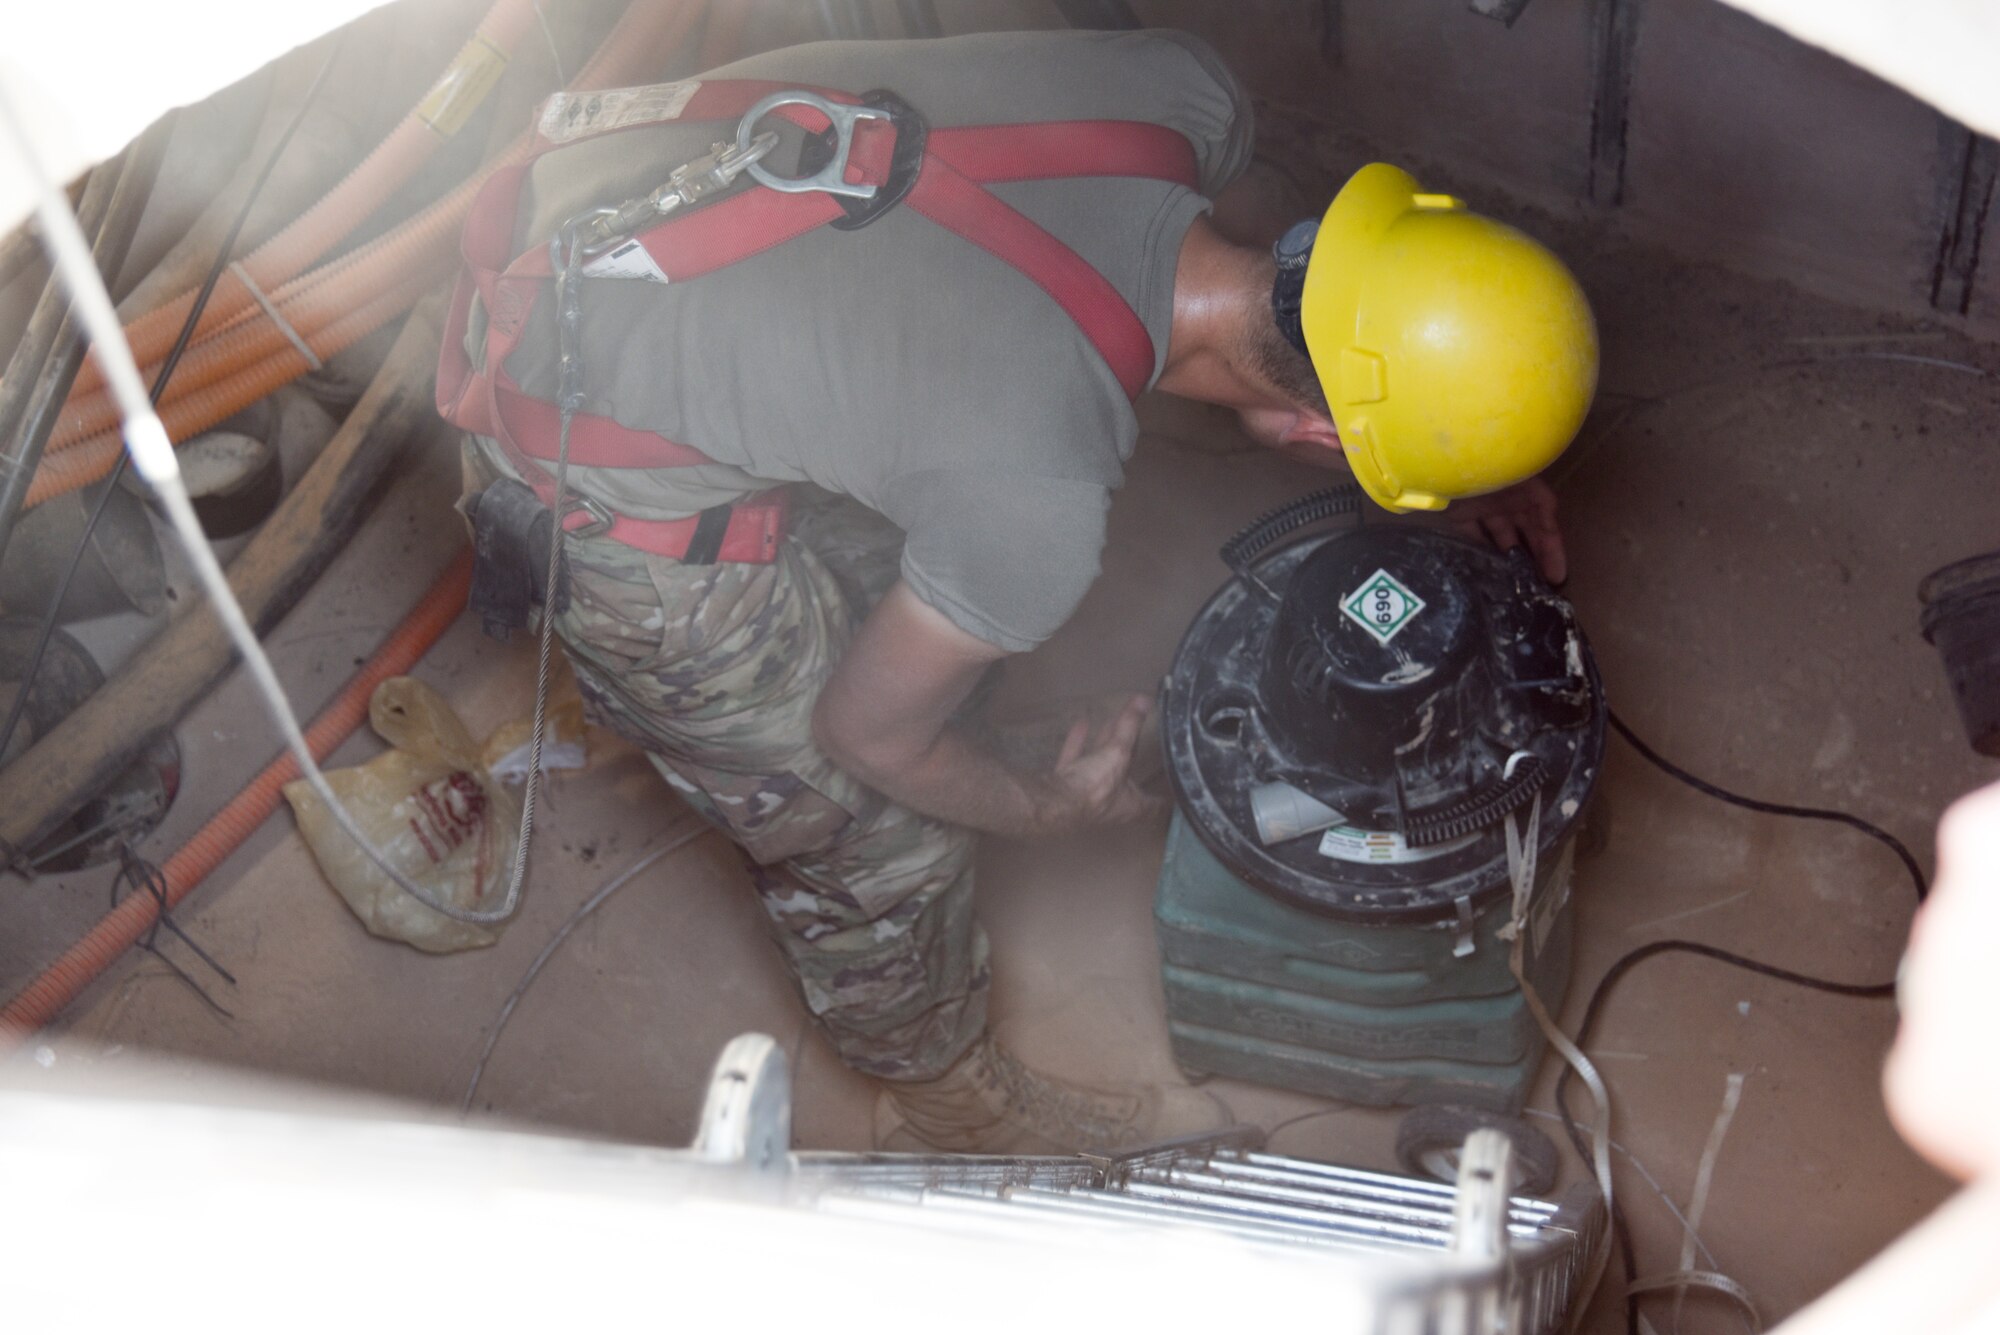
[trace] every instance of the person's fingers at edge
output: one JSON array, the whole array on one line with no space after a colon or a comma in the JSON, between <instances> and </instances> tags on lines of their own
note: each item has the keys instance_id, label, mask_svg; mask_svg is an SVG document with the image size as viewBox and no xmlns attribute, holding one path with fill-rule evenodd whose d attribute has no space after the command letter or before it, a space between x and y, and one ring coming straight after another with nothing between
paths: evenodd
<instances>
[{"instance_id":1,"label":"person's fingers at edge","mask_svg":"<svg viewBox=\"0 0 2000 1335\"><path fill-rule=\"evenodd\" d=\"M1510 516L1494 515L1484 517L1480 522L1487 537L1494 547L1504 552L1522 544L1522 535L1514 519Z\"/></svg>"},{"instance_id":2,"label":"person's fingers at edge","mask_svg":"<svg viewBox=\"0 0 2000 1335\"><path fill-rule=\"evenodd\" d=\"M1560 532L1553 529L1544 531L1532 529L1527 532L1527 544L1544 578L1553 586L1561 585L1566 580L1567 568L1565 547Z\"/></svg>"},{"instance_id":3,"label":"person's fingers at edge","mask_svg":"<svg viewBox=\"0 0 2000 1335\"><path fill-rule=\"evenodd\" d=\"M1088 717L1076 719L1067 732L1055 763L1056 770L1065 769L1074 764L1084 753L1091 729Z\"/></svg>"}]
</instances>

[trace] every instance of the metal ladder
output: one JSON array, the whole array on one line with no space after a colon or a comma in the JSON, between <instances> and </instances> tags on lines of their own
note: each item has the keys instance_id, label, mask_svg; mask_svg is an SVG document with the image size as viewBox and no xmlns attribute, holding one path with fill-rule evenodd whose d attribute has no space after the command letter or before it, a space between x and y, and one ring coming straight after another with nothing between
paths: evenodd
<instances>
[{"instance_id":1,"label":"metal ladder","mask_svg":"<svg viewBox=\"0 0 2000 1335\"><path fill-rule=\"evenodd\" d=\"M746 1034L725 1048L711 1080L692 1159L765 1177L788 1205L837 1218L919 1226L933 1234L1040 1239L1052 1230L1195 1231L1258 1252L1330 1267L1329 1279L1365 1285L1366 1335L1541 1335L1558 1330L1583 1284L1605 1228L1601 1200L1586 1187L1555 1203L1508 1195L1511 1145L1496 1132L1479 1131L1467 1141L1456 1186L1261 1152L1255 1128L1158 1145L1116 1156L977 1156L793 1151L790 1147L790 1090L784 1055L767 1036Z\"/></svg>"}]
</instances>

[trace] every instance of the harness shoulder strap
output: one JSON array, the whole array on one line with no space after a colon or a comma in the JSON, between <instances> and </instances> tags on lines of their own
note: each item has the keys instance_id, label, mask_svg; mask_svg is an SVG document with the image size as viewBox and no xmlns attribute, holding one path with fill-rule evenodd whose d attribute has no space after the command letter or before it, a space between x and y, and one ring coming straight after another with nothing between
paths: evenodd
<instances>
[{"instance_id":1,"label":"harness shoulder strap","mask_svg":"<svg viewBox=\"0 0 2000 1335\"><path fill-rule=\"evenodd\" d=\"M994 195L988 185L1013 181L1113 176L1153 178L1194 188L1196 177L1193 149L1187 138L1167 127L1145 122L1096 120L942 128L930 131L917 181L905 200L912 209L1013 267L1057 302L1102 358L1128 397L1136 397L1151 377L1156 352L1143 322L1109 281L1060 240ZM557 147L670 119L697 121L736 119L769 93L798 85L721 79L653 99L649 106L676 109L637 120L608 119L603 129L539 142L531 157L494 172L476 195L460 240L463 263L440 353L436 402L441 415L463 429L495 438L536 490L553 494L548 474L536 464L556 459L559 416L553 404L524 393L504 369L551 274L545 247L509 256L522 190L535 159ZM671 281L683 281L736 263L845 216L829 195L753 188L670 218L635 237ZM593 414L576 414L571 427L571 462L600 468L662 468L712 462L697 449ZM849 159L849 180L883 185L892 161L895 131L888 122L869 120L857 125ZM472 296L479 296L488 323L482 371L474 371L464 348ZM813 132L824 127L824 118L811 109L791 104L776 111ZM638 537L638 522L620 518L639 546L682 538ZM856 103L852 94L812 88L830 101ZM758 539L766 549L773 543L768 522ZM651 528L680 530L680 522Z\"/></svg>"}]
</instances>

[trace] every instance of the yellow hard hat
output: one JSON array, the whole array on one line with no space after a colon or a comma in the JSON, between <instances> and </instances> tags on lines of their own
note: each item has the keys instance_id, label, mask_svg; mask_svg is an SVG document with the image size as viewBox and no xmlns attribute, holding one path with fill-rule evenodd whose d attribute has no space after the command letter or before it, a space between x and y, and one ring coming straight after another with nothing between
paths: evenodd
<instances>
[{"instance_id":1,"label":"yellow hard hat","mask_svg":"<svg viewBox=\"0 0 2000 1335\"><path fill-rule=\"evenodd\" d=\"M1471 212L1455 197L1426 193L1409 173L1378 162L1358 170L1328 207L1313 238L1299 299L1299 324L1355 477L1374 500L1393 512L1442 509L1450 500L1491 492L1537 474L1561 454L1580 428L1594 392L1599 348L1590 307L1575 277L1551 252L1518 230Z\"/></svg>"}]
</instances>

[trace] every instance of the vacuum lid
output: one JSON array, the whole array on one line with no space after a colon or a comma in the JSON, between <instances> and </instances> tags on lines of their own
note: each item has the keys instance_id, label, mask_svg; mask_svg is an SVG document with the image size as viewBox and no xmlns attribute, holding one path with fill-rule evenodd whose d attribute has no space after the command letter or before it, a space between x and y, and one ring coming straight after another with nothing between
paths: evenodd
<instances>
[{"instance_id":1,"label":"vacuum lid","mask_svg":"<svg viewBox=\"0 0 2000 1335\"><path fill-rule=\"evenodd\" d=\"M1606 720L1594 664L1568 604L1542 582L1525 553L1506 555L1438 530L1396 523L1294 542L1250 564L1215 596L1189 628L1168 679L1162 712L1172 776L1191 825L1224 865L1251 884L1307 908L1376 922L1451 918L1461 899L1483 904L1507 885L1503 818L1541 796L1544 845L1560 840L1581 808L1600 765ZM1259 823L1259 805L1276 794L1286 821ZM1319 812L1321 822L1299 821L1299 812Z\"/></svg>"}]
</instances>

